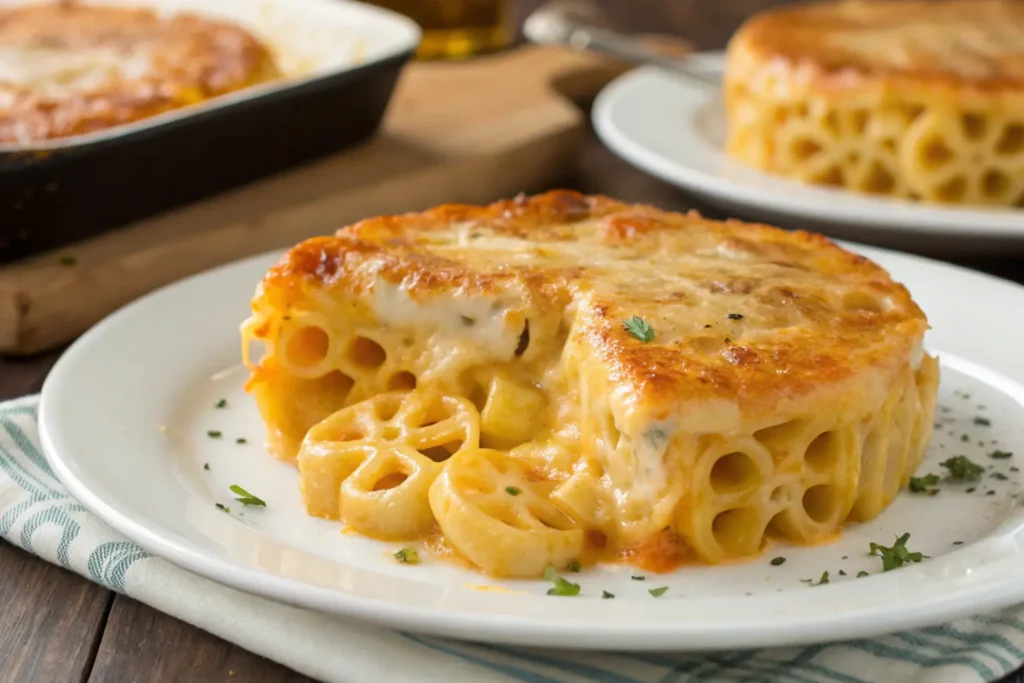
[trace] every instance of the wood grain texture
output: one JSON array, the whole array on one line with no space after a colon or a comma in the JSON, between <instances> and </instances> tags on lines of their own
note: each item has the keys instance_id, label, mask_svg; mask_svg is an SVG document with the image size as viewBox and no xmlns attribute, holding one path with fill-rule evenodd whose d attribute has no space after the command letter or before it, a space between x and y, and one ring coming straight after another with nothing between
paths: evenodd
<instances>
[{"instance_id":1,"label":"wood grain texture","mask_svg":"<svg viewBox=\"0 0 1024 683\"><path fill-rule=\"evenodd\" d=\"M118 595L111 609L88 683L155 683L159 682L246 683L313 683L311 679L240 648L125 596Z\"/></svg>"},{"instance_id":2,"label":"wood grain texture","mask_svg":"<svg viewBox=\"0 0 1024 683\"><path fill-rule=\"evenodd\" d=\"M112 595L109 591L57 566L48 564L5 542L0 541L0 670L0 683L77 683L87 679Z\"/></svg>"}]
</instances>

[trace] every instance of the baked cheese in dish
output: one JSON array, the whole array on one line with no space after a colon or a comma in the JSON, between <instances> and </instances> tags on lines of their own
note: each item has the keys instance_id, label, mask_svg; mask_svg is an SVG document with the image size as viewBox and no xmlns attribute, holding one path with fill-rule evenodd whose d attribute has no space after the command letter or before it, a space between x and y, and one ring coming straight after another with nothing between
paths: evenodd
<instances>
[{"instance_id":1,"label":"baked cheese in dish","mask_svg":"<svg viewBox=\"0 0 1024 683\"><path fill-rule=\"evenodd\" d=\"M21 144L94 132L208 100L280 76L272 55L261 42L239 26L191 14L161 15L150 9L67 3L0 7L0 144Z\"/></svg>"},{"instance_id":2,"label":"baked cheese in dish","mask_svg":"<svg viewBox=\"0 0 1024 683\"><path fill-rule=\"evenodd\" d=\"M808 183L836 186L862 192L941 203L1012 206L1024 206L1024 4L1011 0L853 0L842 2L789 5L764 11L743 24L728 45L724 84L728 153L754 168Z\"/></svg>"},{"instance_id":3,"label":"baked cheese in dish","mask_svg":"<svg viewBox=\"0 0 1024 683\"><path fill-rule=\"evenodd\" d=\"M756 556L771 536L809 544L832 538L847 520L872 519L888 505L920 463L930 438L938 381L938 363L922 349L927 319L904 288L871 262L812 234L732 221L721 222L557 190L485 206L446 205L423 213L370 219L295 246L259 283L241 336L250 382L274 455L297 464L306 510L379 539L408 539L440 533L445 547L491 575L528 577L572 563L623 557L649 569L668 569L686 561L717 563ZM259 362L248 354L253 341L263 342Z\"/></svg>"}]
</instances>

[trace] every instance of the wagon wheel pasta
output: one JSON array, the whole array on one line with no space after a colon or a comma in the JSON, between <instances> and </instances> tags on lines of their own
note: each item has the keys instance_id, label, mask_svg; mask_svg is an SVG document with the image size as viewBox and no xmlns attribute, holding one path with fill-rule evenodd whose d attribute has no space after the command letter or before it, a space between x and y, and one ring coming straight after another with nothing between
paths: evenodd
<instances>
[{"instance_id":1,"label":"wagon wheel pasta","mask_svg":"<svg viewBox=\"0 0 1024 683\"><path fill-rule=\"evenodd\" d=\"M562 191L480 207L452 205L417 214L371 219L296 246L262 279L243 329L243 352L262 344L262 356L245 356L272 452L297 463L303 499L310 514L338 520L367 535L393 539L440 533L445 546L487 574L538 577L547 568L626 557L670 539L672 555L716 564L758 555L772 538L815 544L832 537L848 522L871 519L885 509L921 462L931 435L939 365L923 348L926 319L907 291L873 263L814 235L737 222L721 222Z\"/></svg>"}]
</instances>

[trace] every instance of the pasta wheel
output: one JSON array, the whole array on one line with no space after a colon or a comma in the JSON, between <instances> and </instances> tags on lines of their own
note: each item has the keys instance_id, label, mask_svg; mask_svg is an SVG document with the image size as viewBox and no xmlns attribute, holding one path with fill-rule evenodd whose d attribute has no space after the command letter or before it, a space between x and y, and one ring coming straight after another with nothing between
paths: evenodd
<instances>
[{"instance_id":1,"label":"pasta wheel","mask_svg":"<svg viewBox=\"0 0 1024 683\"><path fill-rule=\"evenodd\" d=\"M581 555L585 542L585 533L552 502L550 496L554 483L539 477L527 462L490 449L464 450L449 461L430 489L430 506L445 537L463 556L491 575L513 577L539 577L549 565L560 569Z\"/></svg>"},{"instance_id":2,"label":"pasta wheel","mask_svg":"<svg viewBox=\"0 0 1024 683\"><path fill-rule=\"evenodd\" d=\"M408 446L381 445L375 446L375 452L360 465L343 483L340 490L340 517L346 524L362 534L379 538L393 538L397 539L415 537L428 531L435 524L428 500L429 489L441 466Z\"/></svg>"},{"instance_id":3,"label":"pasta wheel","mask_svg":"<svg viewBox=\"0 0 1024 683\"><path fill-rule=\"evenodd\" d=\"M338 411L310 429L302 443L297 458L300 476L300 490L309 515L333 519L341 518L350 523L343 513L343 484L365 465L365 469L347 490L350 502L370 493L383 477L400 472L409 478L398 488L403 492L412 490L424 482L416 473L433 471L425 463L445 460L460 449L475 448L479 445L478 417L472 404L466 399L442 395L433 391L414 390L409 392L392 392L376 396ZM396 535L399 531L377 529L377 535ZM370 472L377 472L381 477L371 482ZM367 463L380 455L373 465Z\"/></svg>"}]
</instances>

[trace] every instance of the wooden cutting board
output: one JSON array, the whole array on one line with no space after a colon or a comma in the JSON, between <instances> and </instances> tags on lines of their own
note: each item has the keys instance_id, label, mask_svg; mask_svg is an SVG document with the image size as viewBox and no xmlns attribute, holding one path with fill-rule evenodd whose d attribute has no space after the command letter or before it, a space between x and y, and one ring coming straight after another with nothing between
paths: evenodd
<instances>
[{"instance_id":1,"label":"wooden cutting board","mask_svg":"<svg viewBox=\"0 0 1024 683\"><path fill-rule=\"evenodd\" d=\"M288 247L307 237L330 233L348 223L371 215L419 210L444 202L478 203L546 188L557 182L585 129L585 114L573 102L588 99L625 67L600 57L552 47L529 46L502 54L460 63L411 63L403 73L380 133L370 142L313 164L52 252L0 267L0 353L17 355L41 351L66 343L122 305L158 287L209 268L255 254Z\"/></svg>"}]
</instances>

